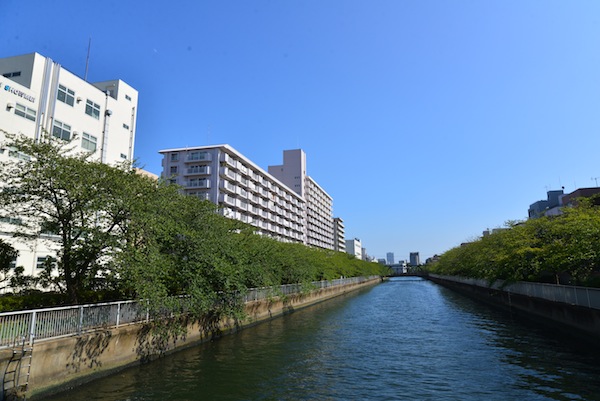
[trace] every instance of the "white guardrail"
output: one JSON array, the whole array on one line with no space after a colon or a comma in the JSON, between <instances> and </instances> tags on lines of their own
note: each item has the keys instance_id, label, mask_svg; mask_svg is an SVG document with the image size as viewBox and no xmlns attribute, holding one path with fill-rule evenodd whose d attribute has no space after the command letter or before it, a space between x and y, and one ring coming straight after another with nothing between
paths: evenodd
<instances>
[{"instance_id":1,"label":"white guardrail","mask_svg":"<svg viewBox=\"0 0 600 401\"><path fill-rule=\"evenodd\" d=\"M471 285L503 291L509 293L538 298L546 300L595 309L600 309L600 289L576 286L528 282L519 282L508 284L503 287L504 282L501 280L496 280L491 286L488 280L444 275L429 274L430 277Z\"/></svg>"},{"instance_id":2,"label":"white guardrail","mask_svg":"<svg viewBox=\"0 0 600 401\"><path fill-rule=\"evenodd\" d=\"M134 301L121 301L115 302L61 307L0 313L0 348L5 348L13 345L17 339L19 343L23 341L30 343L34 340L48 339L79 334L84 332L136 323L147 322L149 318L144 302ZM256 301L275 296L301 293L303 288L302 283L278 286L250 289L243 298L244 302ZM342 285L357 284L375 279L380 276L371 276L336 279L338 280L312 282L312 289L320 289Z\"/></svg>"}]
</instances>

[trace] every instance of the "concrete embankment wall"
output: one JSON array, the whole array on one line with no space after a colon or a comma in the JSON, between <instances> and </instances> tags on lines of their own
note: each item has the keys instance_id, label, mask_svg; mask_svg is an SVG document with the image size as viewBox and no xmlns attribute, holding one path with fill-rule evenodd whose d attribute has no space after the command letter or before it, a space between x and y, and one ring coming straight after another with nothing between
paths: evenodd
<instances>
[{"instance_id":1,"label":"concrete embankment wall","mask_svg":"<svg viewBox=\"0 0 600 401\"><path fill-rule=\"evenodd\" d=\"M125 367L140 363L174 351L195 345L213 338L211 334L194 322L188 324L185 334L166 339L155 335L148 325L136 324L50 340L39 341L34 344L31 362L31 373L26 397L33 400L40 399L46 394L91 380L96 377L113 373ZM289 295L285 297L246 303L247 317L242 321L225 321L220 324L221 333L226 334L294 311L359 289L381 283L380 278L360 283L350 284L320 289L306 294ZM1 350L0 355L0 372L5 372L12 350Z\"/></svg>"},{"instance_id":2,"label":"concrete embankment wall","mask_svg":"<svg viewBox=\"0 0 600 401\"><path fill-rule=\"evenodd\" d=\"M520 294L510 291L510 286L503 288L470 284L447 277L437 277L429 275L429 279L436 283L466 295L525 317L534 319L540 323L552 326L592 344L600 339L600 309L564 302L553 301L537 297Z\"/></svg>"}]
</instances>

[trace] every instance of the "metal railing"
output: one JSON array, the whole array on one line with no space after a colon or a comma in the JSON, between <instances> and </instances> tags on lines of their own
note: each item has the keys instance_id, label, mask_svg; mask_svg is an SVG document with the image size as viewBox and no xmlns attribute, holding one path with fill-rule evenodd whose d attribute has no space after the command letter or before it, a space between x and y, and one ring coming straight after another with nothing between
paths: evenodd
<instances>
[{"instance_id":1,"label":"metal railing","mask_svg":"<svg viewBox=\"0 0 600 401\"><path fill-rule=\"evenodd\" d=\"M35 341L73 335L95 330L148 321L149 317L148 310L144 302L134 301L120 301L116 302L71 306L0 313L0 348L5 348L11 345L16 338L24 338L29 344L35 337ZM375 279L380 276L372 276L368 277L357 277L326 281L313 282L309 287L301 284L294 284L270 287L250 289L241 299L245 302L256 301L278 296L295 294L300 293L304 290L321 289L336 286L361 283Z\"/></svg>"},{"instance_id":2,"label":"metal railing","mask_svg":"<svg viewBox=\"0 0 600 401\"><path fill-rule=\"evenodd\" d=\"M595 309L600 309L600 289L594 288L575 286L528 282L518 282L505 285L503 280L497 280L490 285L489 281L484 279L467 278L463 277L429 274L430 277L471 285L503 291L509 293L538 298L555 302L558 302Z\"/></svg>"}]
</instances>

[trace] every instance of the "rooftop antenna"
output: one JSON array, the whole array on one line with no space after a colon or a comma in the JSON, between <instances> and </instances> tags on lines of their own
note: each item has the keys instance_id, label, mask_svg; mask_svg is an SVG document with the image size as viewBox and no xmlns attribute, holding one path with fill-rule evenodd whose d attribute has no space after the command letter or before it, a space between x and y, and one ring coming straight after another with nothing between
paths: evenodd
<instances>
[{"instance_id":1,"label":"rooftop antenna","mask_svg":"<svg viewBox=\"0 0 600 401\"><path fill-rule=\"evenodd\" d=\"M91 38L90 36L88 44L88 48L86 60L86 65L85 70L84 79L87 83L87 79L89 64L90 53L91 45Z\"/></svg>"},{"instance_id":2,"label":"rooftop antenna","mask_svg":"<svg viewBox=\"0 0 600 401\"><path fill-rule=\"evenodd\" d=\"M597 188L598 186L598 178L600 178L600 177L592 177L591 180L595 181L595 184Z\"/></svg>"}]
</instances>

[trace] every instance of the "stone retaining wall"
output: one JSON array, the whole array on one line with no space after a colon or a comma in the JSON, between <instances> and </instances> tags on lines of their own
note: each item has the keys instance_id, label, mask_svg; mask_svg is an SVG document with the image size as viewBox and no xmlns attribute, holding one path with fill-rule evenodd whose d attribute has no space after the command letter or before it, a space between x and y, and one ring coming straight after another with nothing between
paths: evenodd
<instances>
[{"instance_id":1,"label":"stone retaining wall","mask_svg":"<svg viewBox=\"0 0 600 401\"><path fill-rule=\"evenodd\" d=\"M564 332L596 346L600 337L600 309L596 309L564 302L556 302L536 297L519 294L497 288L484 287L463 282L446 277L437 277L430 275L429 280L456 291L478 299L486 303L497 306L547 325L551 325Z\"/></svg>"}]
</instances>

